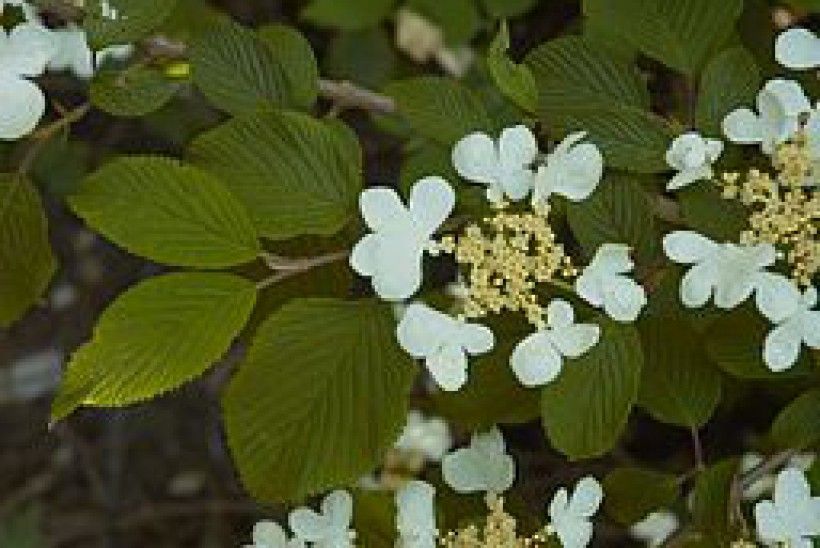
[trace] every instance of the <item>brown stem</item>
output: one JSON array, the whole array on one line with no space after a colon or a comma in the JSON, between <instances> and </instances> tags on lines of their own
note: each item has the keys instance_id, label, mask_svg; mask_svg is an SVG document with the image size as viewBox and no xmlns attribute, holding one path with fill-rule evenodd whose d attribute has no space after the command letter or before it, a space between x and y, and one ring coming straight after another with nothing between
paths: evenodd
<instances>
[{"instance_id":1,"label":"brown stem","mask_svg":"<svg viewBox=\"0 0 820 548\"><path fill-rule=\"evenodd\" d=\"M48 125L34 131L29 137L33 142L23 157L18 166L17 173L24 175L28 173L37 157L46 143L64 129L83 118L91 109L90 104L86 103L64 113L62 117Z\"/></svg>"}]
</instances>

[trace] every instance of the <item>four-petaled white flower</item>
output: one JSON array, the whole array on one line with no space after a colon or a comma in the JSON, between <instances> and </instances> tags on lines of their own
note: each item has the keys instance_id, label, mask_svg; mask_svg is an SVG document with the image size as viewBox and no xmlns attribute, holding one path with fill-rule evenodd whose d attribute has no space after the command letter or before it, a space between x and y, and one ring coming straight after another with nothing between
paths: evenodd
<instances>
[{"instance_id":1,"label":"four-petaled white flower","mask_svg":"<svg viewBox=\"0 0 820 548\"><path fill-rule=\"evenodd\" d=\"M630 536L645 543L646 547L653 548L662 546L680 526L679 520L675 514L666 510L661 510L649 514L644 518L630 527Z\"/></svg>"},{"instance_id":2,"label":"four-petaled white flower","mask_svg":"<svg viewBox=\"0 0 820 548\"><path fill-rule=\"evenodd\" d=\"M500 494L510 488L515 478L515 464L511 456L507 454L503 436L497 426L484 433L474 433L469 446L455 451L446 455L442 461L442 473L445 482L458 493L471 493L482 492Z\"/></svg>"},{"instance_id":3,"label":"four-petaled white flower","mask_svg":"<svg viewBox=\"0 0 820 548\"><path fill-rule=\"evenodd\" d=\"M289 526L298 540L309 542L316 548L352 548L355 534L350 528L353 512L353 501L349 493L339 490L328 494L321 503L321 514L309 508L302 507L291 512L289 516Z\"/></svg>"},{"instance_id":4,"label":"four-petaled white flower","mask_svg":"<svg viewBox=\"0 0 820 548\"><path fill-rule=\"evenodd\" d=\"M820 38L808 29L802 28L792 28L780 34L777 38L775 44L775 58L782 65L788 68L798 70L806 70L820 67Z\"/></svg>"},{"instance_id":5,"label":"four-petaled white flower","mask_svg":"<svg viewBox=\"0 0 820 548\"><path fill-rule=\"evenodd\" d=\"M433 309L421 303L413 303L408 307L397 328L397 336L400 346L414 358L425 360L426 368L441 389L447 391L457 391L467 382L467 355L479 355L490 351L494 345L494 337L490 328L477 324L471 324L457 319Z\"/></svg>"},{"instance_id":6,"label":"four-petaled white flower","mask_svg":"<svg viewBox=\"0 0 820 548\"><path fill-rule=\"evenodd\" d=\"M592 260L576 281L575 288L578 295L593 306L603 309L610 318L620 322L634 322L648 301L643 287L625 275L634 268L629 247L623 244L607 244L601 245Z\"/></svg>"},{"instance_id":7,"label":"four-petaled white flower","mask_svg":"<svg viewBox=\"0 0 820 548\"><path fill-rule=\"evenodd\" d=\"M452 446L452 438L447 422L440 417L433 417L427 418L419 411L410 409L406 426L394 447L400 451L420 455L430 461L439 462Z\"/></svg>"},{"instance_id":8,"label":"four-petaled white flower","mask_svg":"<svg viewBox=\"0 0 820 548\"><path fill-rule=\"evenodd\" d=\"M600 326L593 324L575 324L573 308L568 302L556 298L546 307L547 327L528 336L516 345L511 356L510 362L513 372L522 384L529 387L539 386L553 381L560 373L564 357L571 358L579 357L597 344L600 337Z\"/></svg>"},{"instance_id":9,"label":"four-petaled white flower","mask_svg":"<svg viewBox=\"0 0 820 548\"><path fill-rule=\"evenodd\" d=\"M35 23L21 23L12 29L8 34L0 27L0 140L15 140L28 134L34 129L44 113L46 105L45 96L38 86L28 79L41 75L55 52L54 44L48 30Z\"/></svg>"},{"instance_id":10,"label":"four-petaled white flower","mask_svg":"<svg viewBox=\"0 0 820 548\"><path fill-rule=\"evenodd\" d=\"M758 94L757 99L758 114L747 108L740 108L728 114L723 121L723 130L728 139L738 144L760 144L764 153L771 154L777 146L795 135L800 126L800 117L811 111L811 104L799 83L789 80L775 79L769 81Z\"/></svg>"},{"instance_id":11,"label":"four-petaled white flower","mask_svg":"<svg viewBox=\"0 0 820 548\"><path fill-rule=\"evenodd\" d=\"M603 491L601 485L595 478L588 476L579 481L571 498L565 488L560 488L556 493L549 506L548 513L551 521L548 529L556 534L564 548L585 548L591 541L593 533L593 527L590 520L596 513L603 499Z\"/></svg>"},{"instance_id":12,"label":"four-petaled white flower","mask_svg":"<svg viewBox=\"0 0 820 548\"><path fill-rule=\"evenodd\" d=\"M546 165L539 166L534 180L533 203L545 203L553 193L563 196L572 201L582 201L589 197L601 181L603 174L603 157L597 146L591 143L580 143L586 136L586 132L577 132L569 135L548 155Z\"/></svg>"},{"instance_id":13,"label":"four-petaled white flower","mask_svg":"<svg viewBox=\"0 0 820 548\"><path fill-rule=\"evenodd\" d=\"M714 294L714 304L720 309L732 309L748 299L759 287L763 293L777 290L770 287L777 281L765 275L764 268L773 265L776 259L775 247L769 244L741 245L730 243L719 244L695 232L689 231L676 231L665 236L663 242L665 253L670 260L682 264L693 265L683 277L680 288L681 303L690 308L696 308L704 306Z\"/></svg>"},{"instance_id":14,"label":"four-petaled white flower","mask_svg":"<svg viewBox=\"0 0 820 548\"><path fill-rule=\"evenodd\" d=\"M505 196L514 201L520 200L528 195L533 186L534 173L531 167L538 154L538 146L534 135L526 126L520 125L504 129L496 143L489 135L479 132L471 133L459 141L455 146L452 153L452 162L459 175L470 181L487 185L487 194L488 200L495 203L503 201Z\"/></svg>"},{"instance_id":15,"label":"four-petaled white flower","mask_svg":"<svg viewBox=\"0 0 820 548\"><path fill-rule=\"evenodd\" d=\"M757 503L754 508L754 512L758 535L761 541L782 543L790 548L811 548L813 544L811 537L820 537L820 497L812 497L809 484L803 472L794 468L786 468L778 474L775 485L773 501L767 500Z\"/></svg>"},{"instance_id":16,"label":"four-petaled white flower","mask_svg":"<svg viewBox=\"0 0 820 548\"><path fill-rule=\"evenodd\" d=\"M790 368L797 361L803 342L810 348L820 349L820 311L812 309L818 305L818 290L810 285L801 296L796 286L783 276L771 273L767 276L768 282L766 286L772 288L765 291L758 291L756 301L760 312L776 325L767 336L764 343L763 354L764 362L773 372L781 372Z\"/></svg>"},{"instance_id":17,"label":"four-petaled white flower","mask_svg":"<svg viewBox=\"0 0 820 548\"><path fill-rule=\"evenodd\" d=\"M395 496L397 511L396 524L399 535L396 544L396 548L435 548L437 544L437 535L434 504L435 490L432 486L422 481L414 480L409 482L398 491Z\"/></svg>"},{"instance_id":18,"label":"four-petaled white flower","mask_svg":"<svg viewBox=\"0 0 820 548\"><path fill-rule=\"evenodd\" d=\"M704 138L696 132L688 132L677 137L671 144L666 153L667 164L678 172L668 183L666 189L671 191L682 188L700 180L709 179L713 176L712 166L717 160L723 151L723 142L717 139Z\"/></svg>"},{"instance_id":19,"label":"four-petaled white flower","mask_svg":"<svg viewBox=\"0 0 820 548\"><path fill-rule=\"evenodd\" d=\"M414 184L410 194L409 207L404 206L399 196L392 188L371 188L363 191L360 197L360 208L366 224L373 232L363 237L351 251L350 266L362 276L371 277L374 289L381 298L387 300L405 300L417 291L421 283L421 260L426 247L430 244L431 238L450 214L455 204L455 194L451 186L441 177L427 177Z\"/></svg>"},{"instance_id":20,"label":"four-petaled white flower","mask_svg":"<svg viewBox=\"0 0 820 548\"><path fill-rule=\"evenodd\" d=\"M289 539L284 529L278 523L270 521L260 521L254 527L252 535L253 544L245 545L244 548L304 548L305 544L301 539Z\"/></svg>"}]
</instances>

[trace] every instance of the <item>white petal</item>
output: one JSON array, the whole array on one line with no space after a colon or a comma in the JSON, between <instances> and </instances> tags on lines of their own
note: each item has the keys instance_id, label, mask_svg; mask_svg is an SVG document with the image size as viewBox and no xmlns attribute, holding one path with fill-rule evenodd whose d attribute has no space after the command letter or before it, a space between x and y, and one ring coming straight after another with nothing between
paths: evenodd
<instances>
[{"instance_id":1,"label":"white petal","mask_svg":"<svg viewBox=\"0 0 820 548\"><path fill-rule=\"evenodd\" d=\"M799 291L791 280L782 275L769 272L762 272L757 274L755 283L756 287L755 300L758 310L770 321L776 324L795 314L799 310L801 296Z\"/></svg>"},{"instance_id":2,"label":"white petal","mask_svg":"<svg viewBox=\"0 0 820 548\"><path fill-rule=\"evenodd\" d=\"M397 339L400 345L407 353L416 358L420 358L430 355L441 345L442 339L441 335L443 322L438 311L433 310L423 303L414 303L408 306L402 319L397 327Z\"/></svg>"},{"instance_id":3,"label":"white petal","mask_svg":"<svg viewBox=\"0 0 820 548\"><path fill-rule=\"evenodd\" d=\"M593 516L597 511L603 499L603 490L600 483L594 477L588 476L579 481L568 505L568 510L572 513L576 515L589 518Z\"/></svg>"},{"instance_id":4,"label":"white petal","mask_svg":"<svg viewBox=\"0 0 820 548\"><path fill-rule=\"evenodd\" d=\"M43 73L49 60L56 54L56 48L50 31L38 23L22 23L13 28L9 34L6 47L0 50L0 66L3 72L7 72L13 75L35 77Z\"/></svg>"},{"instance_id":5,"label":"white petal","mask_svg":"<svg viewBox=\"0 0 820 548\"><path fill-rule=\"evenodd\" d=\"M747 108L742 108L730 112L724 119L722 123L723 132L730 141L741 144L753 144L763 142L763 129L759 118L754 112Z\"/></svg>"},{"instance_id":6,"label":"white petal","mask_svg":"<svg viewBox=\"0 0 820 548\"><path fill-rule=\"evenodd\" d=\"M73 25L66 28L52 31L52 37L56 46L56 54L49 60L48 69L55 71L70 70L75 76L85 79L91 78L94 73L93 54L88 45L86 32L82 29Z\"/></svg>"},{"instance_id":7,"label":"white petal","mask_svg":"<svg viewBox=\"0 0 820 548\"><path fill-rule=\"evenodd\" d=\"M287 542L287 536L284 530L278 523L270 521L260 521L254 526L252 536L254 544L260 547L282 548L286 548Z\"/></svg>"},{"instance_id":8,"label":"white petal","mask_svg":"<svg viewBox=\"0 0 820 548\"><path fill-rule=\"evenodd\" d=\"M596 145L589 143L585 143L576 146L566 155L560 165L561 171L556 174L556 185L553 191L572 201L582 201L589 197L597 187L603 175L603 156Z\"/></svg>"},{"instance_id":9,"label":"white petal","mask_svg":"<svg viewBox=\"0 0 820 548\"><path fill-rule=\"evenodd\" d=\"M548 332L541 331L530 335L517 344L512 353L510 360L511 367L516 377L522 385L529 387L541 386L553 381L560 373L562 365L562 358L553 344Z\"/></svg>"},{"instance_id":10,"label":"white petal","mask_svg":"<svg viewBox=\"0 0 820 548\"><path fill-rule=\"evenodd\" d=\"M666 235L663 240L663 246L666 256L672 261L683 264L694 264L705 260L717 252L719 248L717 244L708 238L702 235L692 231L677 231Z\"/></svg>"},{"instance_id":11,"label":"white petal","mask_svg":"<svg viewBox=\"0 0 820 548\"><path fill-rule=\"evenodd\" d=\"M699 308L705 305L709 300L712 295L717 274L714 264L710 261L694 265L682 278L680 289L680 295L682 304L689 308Z\"/></svg>"},{"instance_id":12,"label":"white petal","mask_svg":"<svg viewBox=\"0 0 820 548\"><path fill-rule=\"evenodd\" d=\"M766 500L755 504L754 511L757 533L761 540L772 542L780 541L788 539L788 532L785 527L782 519L775 505L772 501Z\"/></svg>"},{"instance_id":13,"label":"white petal","mask_svg":"<svg viewBox=\"0 0 820 548\"><path fill-rule=\"evenodd\" d=\"M458 329L457 342L471 355L480 355L491 351L495 344L495 338L491 329L483 325L458 322L460 325Z\"/></svg>"},{"instance_id":14,"label":"white petal","mask_svg":"<svg viewBox=\"0 0 820 548\"><path fill-rule=\"evenodd\" d=\"M569 495L566 488L561 487L555 493L548 507L548 515L552 521L560 520L566 516L569 504Z\"/></svg>"},{"instance_id":15,"label":"white petal","mask_svg":"<svg viewBox=\"0 0 820 548\"><path fill-rule=\"evenodd\" d=\"M599 247L588 268L600 273L615 274L627 273L633 269L634 264L630 256L630 247L624 244L606 243Z\"/></svg>"},{"instance_id":16,"label":"white petal","mask_svg":"<svg viewBox=\"0 0 820 548\"><path fill-rule=\"evenodd\" d=\"M538 152L538 147L536 139L530 129L523 125L507 128L502 131L499 140L499 158L502 165L506 167L522 168L530 165L535 159Z\"/></svg>"},{"instance_id":17,"label":"white petal","mask_svg":"<svg viewBox=\"0 0 820 548\"><path fill-rule=\"evenodd\" d=\"M499 169L499 159L495 144L491 137L483 133L476 132L469 135L460 140L455 146L452 153L452 162L458 174L468 180L480 183L491 184L496 182Z\"/></svg>"},{"instance_id":18,"label":"white petal","mask_svg":"<svg viewBox=\"0 0 820 548\"><path fill-rule=\"evenodd\" d=\"M373 231L377 232L397 222L397 219L402 219L407 217L408 213L397 192L391 188L379 187L366 189L362 192L359 199L360 209L363 217L368 227Z\"/></svg>"},{"instance_id":19,"label":"white petal","mask_svg":"<svg viewBox=\"0 0 820 548\"><path fill-rule=\"evenodd\" d=\"M577 358L584 354L598 343L602 331L598 325L590 324L576 324L571 326L563 327L552 330L551 335L551 340L562 355L568 358Z\"/></svg>"},{"instance_id":20,"label":"white petal","mask_svg":"<svg viewBox=\"0 0 820 548\"><path fill-rule=\"evenodd\" d=\"M574 322L574 312L570 303L562 299L553 299L548 305L546 310L547 324L550 328L566 327L572 325Z\"/></svg>"},{"instance_id":21,"label":"white petal","mask_svg":"<svg viewBox=\"0 0 820 548\"><path fill-rule=\"evenodd\" d=\"M423 250L413 233L400 232L386 235L380 238L376 253L376 270L373 276L373 287L380 298L390 301L403 300L413 295L420 288L422 279L421 264Z\"/></svg>"},{"instance_id":22,"label":"white petal","mask_svg":"<svg viewBox=\"0 0 820 548\"><path fill-rule=\"evenodd\" d=\"M427 356L425 364L429 372L438 386L443 390L449 392L457 391L466 384L468 363L466 353L461 347L456 344L449 344L440 348L435 352Z\"/></svg>"},{"instance_id":23,"label":"white petal","mask_svg":"<svg viewBox=\"0 0 820 548\"><path fill-rule=\"evenodd\" d=\"M774 328L767 336L764 342L763 356L765 362L769 369L775 372L781 372L786 370L793 366L798 359L802 342L802 335L800 323L798 323L788 321Z\"/></svg>"},{"instance_id":24,"label":"white petal","mask_svg":"<svg viewBox=\"0 0 820 548\"><path fill-rule=\"evenodd\" d=\"M644 288L636 282L624 276L614 276L604 284L604 309L608 316L618 322L630 323L635 321L643 308L648 303Z\"/></svg>"},{"instance_id":25,"label":"white petal","mask_svg":"<svg viewBox=\"0 0 820 548\"><path fill-rule=\"evenodd\" d=\"M337 490L327 495L322 502L321 507L322 512L333 529L339 531L346 531L351 522L353 514L353 501L351 496L348 492L341 490Z\"/></svg>"},{"instance_id":26,"label":"white petal","mask_svg":"<svg viewBox=\"0 0 820 548\"><path fill-rule=\"evenodd\" d=\"M707 164L699 167L682 171L677 174L667 183L666 190L671 191L680 189L701 180L709 180L713 175L713 171L710 165Z\"/></svg>"},{"instance_id":27,"label":"white petal","mask_svg":"<svg viewBox=\"0 0 820 548\"><path fill-rule=\"evenodd\" d=\"M298 537L303 540L313 542L321 540L325 537L328 532L328 524L325 517L308 508L301 507L294 510L290 513L288 520L289 526L292 532Z\"/></svg>"},{"instance_id":28,"label":"white petal","mask_svg":"<svg viewBox=\"0 0 820 548\"><path fill-rule=\"evenodd\" d=\"M787 117L796 117L811 110L811 104L803 89L798 82L792 80L778 79L772 79L764 86L764 90L774 95L783 107Z\"/></svg>"},{"instance_id":29,"label":"white petal","mask_svg":"<svg viewBox=\"0 0 820 548\"><path fill-rule=\"evenodd\" d=\"M564 548L584 548L588 546L591 541L593 533L593 528L591 523L585 519L571 518L553 524L554 527L563 547Z\"/></svg>"},{"instance_id":30,"label":"white petal","mask_svg":"<svg viewBox=\"0 0 820 548\"><path fill-rule=\"evenodd\" d=\"M820 350L820 311L804 311L801 317L802 329L802 337L805 344L811 348L818 350Z\"/></svg>"},{"instance_id":31,"label":"white petal","mask_svg":"<svg viewBox=\"0 0 820 548\"><path fill-rule=\"evenodd\" d=\"M588 303L595 307L599 307L603 304L604 298L604 294L600 277L594 269L586 268L576 280L574 287L577 294Z\"/></svg>"},{"instance_id":32,"label":"white petal","mask_svg":"<svg viewBox=\"0 0 820 548\"><path fill-rule=\"evenodd\" d=\"M706 139L706 152L709 163L713 163L718 160L722 153L724 148L724 142L718 139Z\"/></svg>"},{"instance_id":33,"label":"white petal","mask_svg":"<svg viewBox=\"0 0 820 548\"><path fill-rule=\"evenodd\" d=\"M476 432L471 436L470 447L486 456L501 455L505 454L506 450L506 444L502 433L498 427L495 426L483 432Z\"/></svg>"},{"instance_id":34,"label":"white petal","mask_svg":"<svg viewBox=\"0 0 820 548\"><path fill-rule=\"evenodd\" d=\"M16 140L32 132L35 128L45 112L46 104L44 95L37 85L27 80L0 72L0 140Z\"/></svg>"},{"instance_id":35,"label":"white petal","mask_svg":"<svg viewBox=\"0 0 820 548\"><path fill-rule=\"evenodd\" d=\"M810 69L820 66L820 39L810 30L802 28L792 28L780 34L777 38L775 44L775 58L780 64L789 68L799 70Z\"/></svg>"},{"instance_id":36,"label":"white petal","mask_svg":"<svg viewBox=\"0 0 820 548\"><path fill-rule=\"evenodd\" d=\"M423 481L414 480L409 482L398 491L395 496L397 511L396 523L399 534L411 536L426 534L430 536L435 536L435 510L434 506L435 488Z\"/></svg>"},{"instance_id":37,"label":"white petal","mask_svg":"<svg viewBox=\"0 0 820 548\"><path fill-rule=\"evenodd\" d=\"M505 167L500 170L499 177L499 183L505 194L511 201L518 201L526 197L529 192L533 188L535 175L531 170L524 168L513 168ZM498 201L491 198L490 201Z\"/></svg>"},{"instance_id":38,"label":"white petal","mask_svg":"<svg viewBox=\"0 0 820 548\"><path fill-rule=\"evenodd\" d=\"M377 269L378 251L381 244L382 237L377 234L367 234L360 239L353 248L349 260L349 264L354 271L363 276L369 277L374 275Z\"/></svg>"},{"instance_id":39,"label":"white petal","mask_svg":"<svg viewBox=\"0 0 820 548\"><path fill-rule=\"evenodd\" d=\"M452 187L441 177L426 177L415 183L412 188L409 200L409 210L418 229L428 237L438 230L451 213L455 205L455 193Z\"/></svg>"},{"instance_id":40,"label":"white petal","mask_svg":"<svg viewBox=\"0 0 820 548\"><path fill-rule=\"evenodd\" d=\"M755 280L756 276L752 273L735 269L731 269L727 271L721 271L717 282L714 288L714 303L716 307L726 310L734 309L748 299L753 293L755 289Z\"/></svg>"},{"instance_id":41,"label":"white petal","mask_svg":"<svg viewBox=\"0 0 820 548\"><path fill-rule=\"evenodd\" d=\"M702 165L705 158L705 144L703 138L697 132L688 132L679 136L673 140L665 155L666 163L675 170L681 171ZM696 152L693 159L693 152Z\"/></svg>"}]
</instances>

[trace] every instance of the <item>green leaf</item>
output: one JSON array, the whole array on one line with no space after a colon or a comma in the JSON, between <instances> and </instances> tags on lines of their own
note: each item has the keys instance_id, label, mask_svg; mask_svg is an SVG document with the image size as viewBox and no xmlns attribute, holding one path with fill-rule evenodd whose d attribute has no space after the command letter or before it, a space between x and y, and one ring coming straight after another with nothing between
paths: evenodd
<instances>
[{"instance_id":1,"label":"green leaf","mask_svg":"<svg viewBox=\"0 0 820 548\"><path fill-rule=\"evenodd\" d=\"M86 179L76 194L68 199L72 209L92 227L117 244L133 253L161 263L182 266L216 268L246 263L255 259L260 250L255 230L245 209L220 181L200 169L184 165L173 159L158 157L124 157L111 162Z\"/></svg>"},{"instance_id":2,"label":"green leaf","mask_svg":"<svg viewBox=\"0 0 820 548\"><path fill-rule=\"evenodd\" d=\"M681 208L682 217L691 228L705 235L720 241L737 241L742 231L748 227L748 212L739 202L722 198L719 190L715 186L701 183L687 187L676 192Z\"/></svg>"},{"instance_id":3,"label":"green leaf","mask_svg":"<svg viewBox=\"0 0 820 548\"><path fill-rule=\"evenodd\" d=\"M733 479L738 467L738 459L732 458L721 461L698 474L691 496L691 510L693 518L693 525L708 538L711 543L706 546L727 546L739 537L731 534L729 520L729 495Z\"/></svg>"},{"instance_id":4,"label":"green leaf","mask_svg":"<svg viewBox=\"0 0 820 548\"><path fill-rule=\"evenodd\" d=\"M395 342L395 322L388 306L369 302L347 302L330 299L302 299L292 301L270 317L259 329L246 358L225 394L224 405L228 440L244 483L254 497L263 501L298 501L309 495L352 483L363 474L375 469L397 438L406 420L408 396L416 370Z\"/></svg>"},{"instance_id":5,"label":"green leaf","mask_svg":"<svg viewBox=\"0 0 820 548\"><path fill-rule=\"evenodd\" d=\"M551 41L537 48L527 56L525 62L531 69L539 91L539 115L546 127L558 131L558 136L575 131L587 131L591 141L601 147L609 167L618 167L629 171L652 173L668 170L664 156L673 133L666 121L649 111L649 94L635 66L615 57L585 37L571 36Z\"/></svg>"},{"instance_id":6,"label":"green leaf","mask_svg":"<svg viewBox=\"0 0 820 548\"><path fill-rule=\"evenodd\" d=\"M56 269L56 263L48 239L47 220L37 191L28 179L20 175L0 174L0 326L7 327L22 316L40 297L47 288Z\"/></svg>"},{"instance_id":7,"label":"green leaf","mask_svg":"<svg viewBox=\"0 0 820 548\"><path fill-rule=\"evenodd\" d=\"M772 425L769 437L776 446L781 449L789 449L802 450L813 446L820 442L820 389L814 389L806 392L793 401L779 413Z\"/></svg>"},{"instance_id":8,"label":"green leaf","mask_svg":"<svg viewBox=\"0 0 820 548\"><path fill-rule=\"evenodd\" d=\"M318 72L315 59L309 45L297 32L281 26L266 27L260 35L231 21L226 21L200 36L193 45L190 54L193 81L211 103L220 109L235 115L250 112L265 106L274 106L301 109L308 109L315 101L318 88Z\"/></svg>"},{"instance_id":9,"label":"green leaf","mask_svg":"<svg viewBox=\"0 0 820 548\"><path fill-rule=\"evenodd\" d=\"M105 2L100 1L87 3L83 25L87 33L89 42L95 51L114 45L138 42L155 30L170 16L176 5L176 0L109 0Z\"/></svg>"},{"instance_id":10,"label":"green leaf","mask_svg":"<svg viewBox=\"0 0 820 548\"><path fill-rule=\"evenodd\" d=\"M628 417L638 395L643 358L638 332L633 325L615 323L602 316L597 316L594 321L602 327L601 339L593 349L576 360L565 360L564 366L558 379L543 389L541 406L543 423L548 437L556 449L571 459L591 458L603 455L613 447L626 426Z\"/></svg>"},{"instance_id":11,"label":"green leaf","mask_svg":"<svg viewBox=\"0 0 820 548\"><path fill-rule=\"evenodd\" d=\"M136 65L121 72L111 71L103 71L97 75L91 85L90 94L92 103L98 108L112 115L126 117L138 117L146 115L159 109L167 103L175 94L177 87L174 83L168 80L158 71L152 68Z\"/></svg>"},{"instance_id":12,"label":"green leaf","mask_svg":"<svg viewBox=\"0 0 820 548\"><path fill-rule=\"evenodd\" d=\"M676 477L669 474L653 471L627 467L615 469L606 476L603 482L603 489L606 495L604 499L604 507L607 514L619 523L626 526L630 526L646 517L649 513L672 505L679 496L678 482Z\"/></svg>"},{"instance_id":13,"label":"green leaf","mask_svg":"<svg viewBox=\"0 0 820 548\"><path fill-rule=\"evenodd\" d=\"M443 31L447 43L455 45L465 44L473 38L480 28L481 20L474 0L448 0L444 2L437 0L408 0L406 7L428 19Z\"/></svg>"},{"instance_id":14,"label":"green leaf","mask_svg":"<svg viewBox=\"0 0 820 548\"><path fill-rule=\"evenodd\" d=\"M522 15L531 9L536 5L537 0L481 0L485 10L490 16L500 19L516 17Z\"/></svg>"},{"instance_id":15,"label":"green leaf","mask_svg":"<svg viewBox=\"0 0 820 548\"><path fill-rule=\"evenodd\" d=\"M353 492L354 507L353 514L353 528L356 532L356 541L359 546L394 546L397 537L396 524L396 510L395 495L390 491L370 491L358 489Z\"/></svg>"},{"instance_id":16,"label":"green leaf","mask_svg":"<svg viewBox=\"0 0 820 548\"><path fill-rule=\"evenodd\" d=\"M761 75L753 55L740 46L723 51L713 58L706 67L701 79L696 114L697 126L705 135L722 136L722 122L725 116L738 107L752 105L761 86Z\"/></svg>"},{"instance_id":17,"label":"green leaf","mask_svg":"<svg viewBox=\"0 0 820 548\"><path fill-rule=\"evenodd\" d=\"M347 0L343 2L336 0L313 0L301 11L301 17L310 22L317 25L353 31L373 27L387 17L391 11L395 0Z\"/></svg>"},{"instance_id":18,"label":"green leaf","mask_svg":"<svg viewBox=\"0 0 820 548\"><path fill-rule=\"evenodd\" d=\"M280 111L265 111L238 117L198 137L189 148L189 156L193 162L218 175L245 205L251 215L253 222L262 235L274 239L286 239L299 235L332 235L344 227L358 213L357 198L363 185L361 148L354 133L340 122L321 121L299 113Z\"/></svg>"},{"instance_id":19,"label":"green leaf","mask_svg":"<svg viewBox=\"0 0 820 548\"><path fill-rule=\"evenodd\" d=\"M52 420L61 420L80 406L123 406L143 401L176 388L200 375L227 352L233 340L244 326L255 303L256 289L252 282L229 274L213 273L173 273L147 280L123 293L102 315L94 331L93 338L73 355L52 408Z\"/></svg>"},{"instance_id":20,"label":"green leaf","mask_svg":"<svg viewBox=\"0 0 820 548\"><path fill-rule=\"evenodd\" d=\"M676 0L672 2L665 0L583 0L583 11L587 17L604 21L613 29L617 29L623 40L632 43L643 53L685 74L694 75L702 68L711 53L731 36L735 22L743 9L743 0L728 0L717 2L710 0Z\"/></svg>"},{"instance_id":21,"label":"green leaf","mask_svg":"<svg viewBox=\"0 0 820 548\"><path fill-rule=\"evenodd\" d=\"M360 31L342 32L333 37L326 50L323 66L325 75L340 80L348 80L372 88L382 88L386 82L392 78L398 61L392 42L385 29L380 26Z\"/></svg>"},{"instance_id":22,"label":"green leaf","mask_svg":"<svg viewBox=\"0 0 820 548\"><path fill-rule=\"evenodd\" d=\"M659 237L655 225L654 216L649 204L649 198L635 180L620 174L611 174L604 178L590 198L581 202L569 202L566 207L568 221L574 235L585 250L587 256L591 258L603 243L624 243L633 248L639 263L645 265L651 264L657 258Z\"/></svg>"},{"instance_id":23,"label":"green leaf","mask_svg":"<svg viewBox=\"0 0 820 548\"><path fill-rule=\"evenodd\" d=\"M425 76L391 83L385 88L385 93L396 100L399 114L406 118L416 131L421 135L445 146L450 147L467 134L477 130L488 131L491 126L491 122L484 106L472 91L453 79L442 77Z\"/></svg>"},{"instance_id":24,"label":"green leaf","mask_svg":"<svg viewBox=\"0 0 820 548\"><path fill-rule=\"evenodd\" d=\"M489 48L487 61L489 72L498 89L526 112L536 112L538 107L538 92L533 75L527 65L514 63L507 54L510 45L508 28L506 22L502 22L498 33Z\"/></svg>"}]
</instances>

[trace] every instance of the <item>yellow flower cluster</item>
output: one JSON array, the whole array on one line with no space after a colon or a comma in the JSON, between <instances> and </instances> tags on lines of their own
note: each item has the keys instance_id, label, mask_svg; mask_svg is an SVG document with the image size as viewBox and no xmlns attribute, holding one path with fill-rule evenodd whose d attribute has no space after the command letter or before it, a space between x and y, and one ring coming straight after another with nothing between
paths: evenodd
<instances>
[{"instance_id":1,"label":"yellow flower cluster","mask_svg":"<svg viewBox=\"0 0 820 548\"><path fill-rule=\"evenodd\" d=\"M461 530L450 532L439 539L440 546L448 548L535 548L547 545L547 535L542 532L537 532L531 537L518 537L516 520L505 511L503 497L488 496L487 501L489 512L483 527L470 525Z\"/></svg>"},{"instance_id":2,"label":"yellow flower cluster","mask_svg":"<svg viewBox=\"0 0 820 548\"><path fill-rule=\"evenodd\" d=\"M497 314L504 310L524 313L530 323L541 329L544 325L544 310L535 292L536 284L576 276L578 272L565 252L562 244L556 242L556 236L548 222L549 204L535 205L531 211L518 213L507 211L508 204L498 204L495 215L485 218L481 224L469 224L460 237L444 236L436 245L437 250L449 254L453 254L460 265L467 267L467 295L463 304L462 316L466 318L479 318L491 313Z\"/></svg>"},{"instance_id":3,"label":"yellow flower cluster","mask_svg":"<svg viewBox=\"0 0 820 548\"><path fill-rule=\"evenodd\" d=\"M740 241L744 244L771 243L785 252L784 257L792 270L791 276L799 285L808 286L820 271L820 196L815 187L803 185L808 177L820 177L819 173L814 173L804 137L799 135L794 140L779 146L772 158L774 175L755 169L749 170L744 176L736 172L724 173L720 182L724 198L738 200L750 208L749 229L741 234Z\"/></svg>"}]
</instances>

